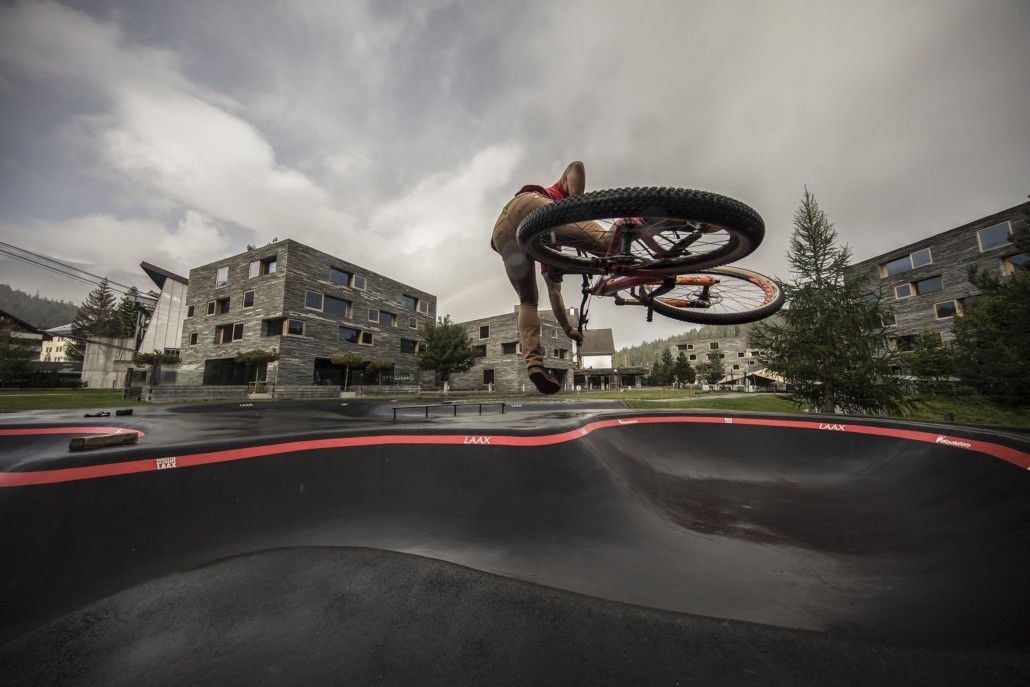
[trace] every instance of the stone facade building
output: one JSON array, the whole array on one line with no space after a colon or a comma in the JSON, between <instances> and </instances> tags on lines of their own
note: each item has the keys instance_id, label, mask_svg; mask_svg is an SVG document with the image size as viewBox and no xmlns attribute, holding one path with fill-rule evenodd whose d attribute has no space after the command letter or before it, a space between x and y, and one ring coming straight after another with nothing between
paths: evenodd
<instances>
[{"instance_id":1,"label":"stone facade building","mask_svg":"<svg viewBox=\"0 0 1030 687\"><path fill-rule=\"evenodd\" d=\"M517 305L513 312L460 323L466 329L477 357L476 365L468 372L451 375L450 386L456 390L532 391L536 388L529 379L522 351L517 323ZM544 364L550 374L556 378L564 389L572 389L575 345L565 334L551 311L540 311L541 329L541 344L545 350ZM574 322L578 315L573 312L570 316Z\"/></svg>"},{"instance_id":2,"label":"stone facade building","mask_svg":"<svg viewBox=\"0 0 1030 687\"><path fill-rule=\"evenodd\" d=\"M190 270L188 282L187 310L182 333L177 385L227 385L254 384L270 387L342 387L346 373L348 386L369 383L416 384L420 379L416 355L425 325L435 322L437 303L433 295L292 240L286 239ZM331 364L332 356L349 352L357 354L364 362L381 361L386 369L371 371L360 366L347 372L343 366ZM236 363L236 355L250 350L278 351L278 362Z\"/></svg>"},{"instance_id":3,"label":"stone facade building","mask_svg":"<svg viewBox=\"0 0 1030 687\"><path fill-rule=\"evenodd\" d=\"M898 350L907 350L922 330L938 332L945 341L954 337L951 332L953 319L976 300L977 290L968 280L968 270L970 266L988 269L1000 275L1010 275L1018 265L1026 262L1027 254L1019 254L1009 239L1012 232L1025 221L1030 201L858 263L849 268L848 275L863 273L871 275L874 288L879 288L892 307L894 319L888 323L893 331L891 343Z\"/></svg>"},{"instance_id":4,"label":"stone facade building","mask_svg":"<svg viewBox=\"0 0 1030 687\"><path fill-rule=\"evenodd\" d=\"M724 375L719 385L734 386L747 386L745 377L763 370L763 365L758 351L749 348L746 337L725 337L719 338L688 340L674 340L671 346L671 351L674 359L682 352L691 366L696 370L699 365L710 362L716 359L722 363Z\"/></svg>"}]
</instances>

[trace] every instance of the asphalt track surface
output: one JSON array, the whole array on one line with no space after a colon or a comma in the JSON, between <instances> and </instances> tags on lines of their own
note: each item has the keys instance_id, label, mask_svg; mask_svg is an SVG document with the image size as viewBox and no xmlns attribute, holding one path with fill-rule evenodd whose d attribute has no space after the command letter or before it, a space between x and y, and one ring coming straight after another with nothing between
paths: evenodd
<instances>
[{"instance_id":1,"label":"asphalt track surface","mask_svg":"<svg viewBox=\"0 0 1030 687\"><path fill-rule=\"evenodd\" d=\"M613 404L569 403L421 408L379 404L340 401L138 408L128 417L83 418L81 412L10 414L0 420L0 684L790 684L1030 684L1030 439L1024 434L939 425L679 411L629 412ZM69 437L114 431L140 431L138 444L69 453Z\"/></svg>"}]
</instances>

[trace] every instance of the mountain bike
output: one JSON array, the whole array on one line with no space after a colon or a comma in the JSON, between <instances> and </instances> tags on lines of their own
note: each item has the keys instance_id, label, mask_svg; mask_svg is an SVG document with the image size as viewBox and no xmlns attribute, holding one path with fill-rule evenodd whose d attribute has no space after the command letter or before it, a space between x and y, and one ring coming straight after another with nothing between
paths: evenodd
<instances>
[{"instance_id":1,"label":"mountain bike","mask_svg":"<svg viewBox=\"0 0 1030 687\"><path fill-rule=\"evenodd\" d=\"M671 188L626 188L595 191L553 202L530 213L519 226L516 237L527 254L544 265L552 279L561 280L566 273L583 275L583 301L580 311L580 331L585 326L590 297L613 297L616 304L647 307L647 321L652 321L653 311L676 320L701 324L740 324L764 319L783 307L784 294L775 280L754 271L726 265L754 252L764 237L764 222L755 210L736 200L710 192Z\"/></svg>"}]
</instances>

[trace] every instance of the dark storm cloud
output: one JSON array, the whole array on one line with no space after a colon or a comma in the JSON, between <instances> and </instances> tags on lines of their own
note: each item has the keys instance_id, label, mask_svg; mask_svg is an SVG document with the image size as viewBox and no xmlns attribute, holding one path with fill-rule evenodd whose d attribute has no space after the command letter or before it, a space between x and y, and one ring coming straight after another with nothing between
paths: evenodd
<instances>
[{"instance_id":1,"label":"dark storm cloud","mask_svg":"<svg viewBox=\"0 0 1030 687\"><path fill-rule=\"evenodd\" d=\"M747 264L784 277L791 216L807 183L859 260L1022 202L1030 179L1028 44L1023 34L1030 18L1027 3L944 0L897 2L638 2L486 3L440 0L421 2L148 2L22 2L0 8L0 229L6 242L77 260L100 273L132 274L141 259L179 271L276 236L295 238L437 293L444 311L460 321L508 310L514 298L485 239L499 207L522 182L552 182L570 158L587 161L589 188L656 184L704 188L738 197L758 209L768 222L768 240ZM680 324L640 326L639 317L599 304L592 325L614 327L619 345L683 331ZM78 300L77 287L21 268L14 286Z\"/></svg>"}]
</instances>

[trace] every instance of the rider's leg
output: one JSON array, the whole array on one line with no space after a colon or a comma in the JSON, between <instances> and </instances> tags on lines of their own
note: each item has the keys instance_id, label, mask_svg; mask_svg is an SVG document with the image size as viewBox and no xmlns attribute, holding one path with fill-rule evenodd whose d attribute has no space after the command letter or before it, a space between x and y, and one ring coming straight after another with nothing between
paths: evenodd
<instances>
[{"instance_id":1,"label":"rider's leg","mask_svg":"<svg viewBox=\"0 0 1030 687\"><path fill-rule=\"evenodd\" d=\"M519 247L515 235L519 222L531 211L550 202L546 198L532 193L516 196L503 210L492 235L492 246L501 255L506 273L519 298L518 325L523 352L530 378L542 393L556 393L560 387L556 380L546 373L540 348L540 322L538 312L539 295L536 276L536 263Z\"/></svg>"}]
</instances>

